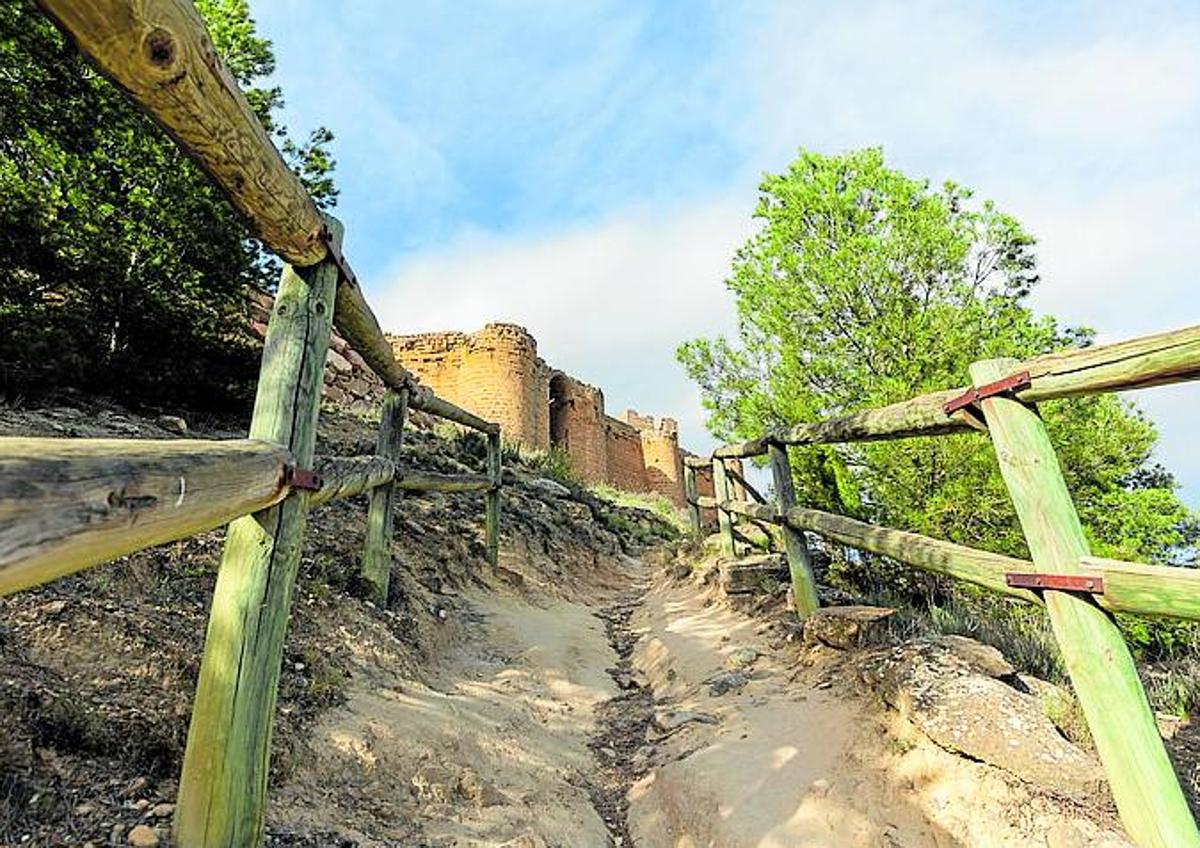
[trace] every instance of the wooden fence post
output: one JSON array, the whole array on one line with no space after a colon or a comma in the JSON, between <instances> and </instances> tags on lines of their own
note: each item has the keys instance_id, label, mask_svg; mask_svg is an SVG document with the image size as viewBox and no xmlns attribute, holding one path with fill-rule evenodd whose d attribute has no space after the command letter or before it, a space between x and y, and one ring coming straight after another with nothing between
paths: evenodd
<instances>
[{"instance_id":1,"label":"wooden fence post","mask_svg":"<svg viewBox=\"0 0 1200 848\"><path fill-rule=\"evenodd\" d=\"M728 557L736 557L736 551L731 516L722 506L725 501L730 500L730 486L723 459L714 457L712 466L715 498L717 505L717 513L722 553Z\"/></svg>"},{"instance_id":2,"label":"wooden fence post","mask_svg":"<svg viewBox=\"0 0 1200 848\"><path fill-rule=\"evenodd\" d=\"M1144 848L1181 848L1200 845L1200 836L1165 750L1130 652L1113 619L1087 596L1058 591L1045 591L1045 603L1072 682L1105 769L1121 818L1132 840ZM999 461L1000 468L1028 542L1032 561L1039 572L1058 574L1081 573L1081 558L1090 554L1087 542L1045 427L1035 407L1009 397L993 396L980 402ZM975 387L1001 379L1011 371L1014 360L986 360L970 366Z\"/></svg>"},{"instance_id":3,"label":"wooden fence post","mask_svg":"<svg viewBox=\"0 0 1200 848\"><path fill-rule=\"evenodd\" d=\"M309 493L295 488L280 504L230 523L214 594L177 799L174 834L180 848L238 848L261 845L272 731L284 640L307 518ZM326 355L334 312L338 272L331 260L304 268L284 268L267 333L249 436L287 446L299 468L311 468ZM326 219L334 238L340 241L342 226L333 218Z\"/></svg>"},{"instance_id":4,"label":"wooden fence post","mask_svg":"<svg viewBox=\"0 0 1200 848\"><path fill-rule=\"evenodd\" d=\"M683 468L684 473L685 497L687 501L690 524L694 534L698 537L702 534L702 526L700 509L696 501L698 494L696 469L685 464Z\"/></svg>"},{"instance_id":5,"label":"wooden fence post","mask_svg":"<svg viewBox=\"0 0 1200 848\"><path fill-rule=\"evenodd\" d=\"M791 579L796 612L802 620L820 608L809 549L803 532L790 526L785 521L780 523ZM769 442L768 451L779 510L781 515L797 505L787 447Z\"/></svg>"},{"instance_id":6,"label":"wooden fence post","mask_svg":"<svg viewBox=\"0 0 1200 848\"><path fill-rule=\"evenodd\" d=\"M501 432L497 429L488 433L488 446L487 471L493 486L486 492L486 544L488 561L494 569L498 564L500 528L500 500L503 470L502 464Z\"/></svg>"},{"instance_id":7,"label":"wooden fence post","mask_svg":"<svg viewBox=\"0 0 1200 848\"><path fill-rule=\"evenodd\" d=\"M370 493L368 514L361 571L362 576L369 588L372 600L382 608L387 604L392 559L393 511L399 494L394 478L392 482L374 488ZM397 391L387 390L383 401L380 425L377 437L376 454L398 463L402 447L404 426L406 421L409 393L407 389Z\"/></svg>"}]
</instances>

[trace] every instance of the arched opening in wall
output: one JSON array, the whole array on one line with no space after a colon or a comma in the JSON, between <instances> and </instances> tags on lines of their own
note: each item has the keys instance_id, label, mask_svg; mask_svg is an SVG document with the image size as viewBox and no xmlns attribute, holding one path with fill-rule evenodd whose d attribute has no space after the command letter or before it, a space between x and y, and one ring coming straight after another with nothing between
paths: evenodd
<instances>
[{"instance_id":1,"label":"arched opening in wall","mask_svg":"<svg viewBox=\"0 0 1200 848\"><path fill-rule=\"evenodd\" d=\"M550 444L551 448L559 447L565 449L567 432L567 420L569 404L569 394L568 379L563 373L557 373L549 380L549 400Z\"/></svg>"}]
</instances>

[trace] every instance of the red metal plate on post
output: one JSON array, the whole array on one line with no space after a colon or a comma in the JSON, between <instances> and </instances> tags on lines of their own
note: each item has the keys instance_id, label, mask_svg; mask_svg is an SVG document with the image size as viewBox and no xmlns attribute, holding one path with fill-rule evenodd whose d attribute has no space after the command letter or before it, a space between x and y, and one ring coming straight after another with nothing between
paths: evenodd
<instances>
[{"instance_id":1,"label":"red metal plate on post","mask_svg":"<svg viewBox=\"0 0 1200 848\"><path fill-rule=\"evenodd\" d=\"M310 491L317 491L321 489L323 484L323 479L315 472L311 470L289 467L286 476L286 482L291 488Z\"/></svg>"},{"instance_id":2,"label":"red metal plate on post","mask_svg":"<svg viewBox=\"0 0 1200 848\"><path fill-rule=\"evenodd\" d=\"M963 394L944 404L943 409L947 415L978 402L983 399L1007 392L1026 387L1031 384L1031 377L1029 371L1023 371L1011 375L1001 380L970 389Z\"/></svg>"},{"instance_id":3,"label":"red metal plate on post","mask_svg":"<svg viewBox=\"0 0 1200 848\"><path fill-rule=\"evenodd\" d=\"M1005 577L1007 586L1020 588L1083 592L1094 594L1104 594L1104 582L1102 577L1098 575L1078 574L1006 573Z\"/></svg>"}]
</instances>

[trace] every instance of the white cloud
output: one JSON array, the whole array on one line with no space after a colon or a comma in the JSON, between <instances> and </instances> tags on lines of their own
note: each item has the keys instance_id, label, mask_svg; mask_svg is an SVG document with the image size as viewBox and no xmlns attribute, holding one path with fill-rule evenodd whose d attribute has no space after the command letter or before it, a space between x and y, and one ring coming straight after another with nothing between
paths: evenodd
<instances>
[{"instance_id":1,"label":"white cloud","mask_svg":"<svg viewBox=\"0 0 1200 848\"><path fill-rule=\"evenodd\" d=\"M717 197L688 208L672 210L630 208L588 227L511 239L477 231L463 233L444 248L401 263L371 295L383 326L410 332L478 328L488 321L510 321L527 327L538 338L540 354L550 363L604 389L610 415L629 407L679 419L684 442L696 449L712 444L704 431L697 393L673 358L676 345L693 337L733 331L733 303L722 284L734 250L748 237L752 195L742 198Z\"/></svg>"},{"instance_id":2,"label":"white cloud","mask_svg":"<svg viewBox=\"0 0 1200 848\"><path fill-rule=\"evenodd\" d=\"M800 145L829 152L881 143L893 164L911 174L962 181L1018 217L1038 236L1044 282L1034 302L1070 323L1091 325L1109 340L1200 321L1191 257L1200 229L1200 18L1186 6L1076 2L1061 7L916 1L778 5L711 5L713 41L694 47L694 65L679 66L646 49L640 27L649 13L614 1L545 12L525 3L514 17L467 10L465 24L447 30L437 13L406 9L407 21L363 14L326 66L294 64L287 93L337 130L343 170L356 175L344 198L350 226L350 258L362 256L354 235L394 234L382 276L362 266L385 327L399 331L477 328L488 320L511 320L531 328L548 360L605 389L611 412L629 405L679 417L689 444L704 445L698 400L672 355L678 341L732 329L732 301L721 286L732 252L748 234L758 172L782 169ZM1200 463L1190 461L1190 426L1179 394L1139 398L1162 419L1163 457L1185 477L1192 502L1200 502ZM324 50L325 30L293 23L315 50ZM504 230L471 229L468 220L503 220ZM547 224L546 210L573 217ZM355 56L359 44L383 45ZM446 199L468 200L466 212Z\"/></svg>"}]
</instances>

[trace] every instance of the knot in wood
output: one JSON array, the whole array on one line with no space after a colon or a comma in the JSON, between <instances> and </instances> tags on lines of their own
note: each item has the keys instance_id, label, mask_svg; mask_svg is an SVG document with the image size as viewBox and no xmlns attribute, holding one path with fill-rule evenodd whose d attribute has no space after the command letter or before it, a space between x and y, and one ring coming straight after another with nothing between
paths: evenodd
<instances>
[{"instance_id":1,"label":"knot in wood","mask_svg":"<svg viewBox=\"0 0 1200 848\"><path fill-rule=\"evenodd\" d=\"M177 52L176 40L170 32L161 28L156 28L149 32L143 41L143 51L148 61L153 65L161 69L167 69L174 65Z\"/></svg>"}]
</instances>

